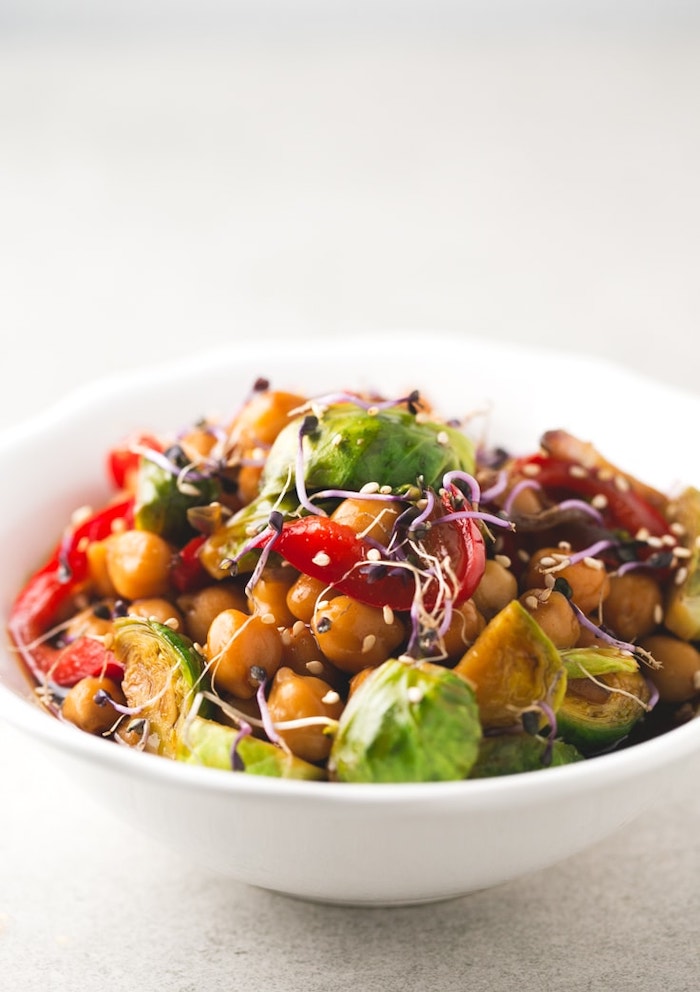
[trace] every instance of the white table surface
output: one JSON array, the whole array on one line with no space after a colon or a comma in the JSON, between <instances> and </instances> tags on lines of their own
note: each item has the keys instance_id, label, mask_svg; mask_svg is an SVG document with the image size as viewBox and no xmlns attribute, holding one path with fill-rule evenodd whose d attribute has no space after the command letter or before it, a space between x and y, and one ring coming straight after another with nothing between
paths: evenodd
<instances>
[{"instance_id":1,"label":"white table surface","mask_svg":"<svg viewBox=\"0 0 700 992\"><path fill-rule=\"evenodd\" d=\"M419 4L369 13L305 20L273 13L198 25L180 12L166 32L157 17L133 31L127 18L88 22L76 0L71 23L53 23L42 3L0 6L0 428L8 428L97 375L257 335L293 334L322 348L324 336L370 329L435 328L589 352L695 391L700 359L700 196L700 30L681 4L622 4L629 17L553 18L544 3L535 24L516 17L507 29L479 9L471 20L443 2L431 19ZM22 992L95 989L188 992L203 989L317 990L544 989L682 992L699 987L700 789L691 775L672 801L585 854L524 880L453 902L415 909L356 910L308 905L205 875L103 812L17 731L0 726L0 987Z\"/></svg>"}]
</instances>

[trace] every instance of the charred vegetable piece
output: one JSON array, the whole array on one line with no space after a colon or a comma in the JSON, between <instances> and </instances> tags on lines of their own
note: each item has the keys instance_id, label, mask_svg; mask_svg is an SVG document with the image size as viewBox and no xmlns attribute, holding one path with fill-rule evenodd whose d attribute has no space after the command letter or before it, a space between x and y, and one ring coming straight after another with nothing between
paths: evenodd
<instances>
[{"instance_id":1,"label":"charred vegetable piece","mask_svg":"<svg viewBox=\"0 0 700 992\"><path fill-rule=\"evenodd\" d=\"M404 782L460 780L466 778L476 759L481 732L474 692L466 681L448 669L426 662L414 662L390 659L366 678L352 695L340 719L329 760L330 777L343 782Z\"/></svg>"},{"instance_id":2,"label":"charred vegetable piece","mask_svg":"<svg viewBox=\"0 0 700 992\"><path fill-rule=\"evenodd\" d=\"M674 520L683 527L684 533L683 544L691 552L686 565L687 571L686 576L680 585L674 585L671 590L664 617L665 624L672 633L684 640L700 640L700 549L697 544L700 537L700 491L694 488L688 488L681 494L676 502L674 513Z\"/></svg>"},{"instance_id":3,"label":"charred vegetable piece","mask_svg":"<svg viewBox=\"0 0 700 992\"><path fill-rule=\"evenodd\" d=\"M474 684L482 724L486 729L517 726L522 712L543 703L556 711L566 691L566 673L558 650L533 618L517 600L513 600L490 621L453 670Z\"/></svg>"},{"instance_id":4,"label":"charred vegetable piece","mask_svg":"<svg viewBox=\"0 0 700 992\"><path fill-rule=\"evenodd\" d=\"M237 729L198 717L188 722L178 743L178 759L185 762L230 771L234 768L234 752L243 772L259 776L313 780L326 779L325 770L299 758L276 745L250 736L240 736Z\"/></svg>"},{"instance_id":5,"label":"charred vegetable piece","mask_svg":"<svg viewBox=\"0 0 700 992\"><path fill-rule=\"evenodd\" d=\"M566 695L557 713L557 732L567 742L572 744L586 756L610 749L624 739L646 712L651 695L648 685L635 659L628 654L613 648L590 647L563 652L563 659L568 675Z\"/></svg>"},{"instance_id":6,"label":"charred vegetable piece","mask_svg":"<svg viewBox=\"0 0 700 992\"><path fill-rule=\"evenodd\" d=\"M473 443L460 431L439 423L418 419L409 411L398 407L379 410L373 414L348 402L327 408L318 418L298 417L280 432L269 453L262 476L259 496L231 518L211 536L202 551L202 561L213 576L218 578L229 573L222 563L237 556L256 531L265 528L273 508L287 516L299 514L301 503L297 487L301 485L308 494L332 489L357 491L372 481L399 493L420 482L438 489L444 474L452 470L474 471ZM296 479L301 444L303 453L303 480Z\"/></svg>"},{"instance_id":7,"label":"charred vegetable piece","mask_svg":"<svg viewBox=\"0 0 700 992\"><path fill-rule=\"evenodd\" d=\"M551 742L541 736L524 733L488 735L482 739L477 760L470 774L469 778L484 778L539 770L546 767L553 767L583 760L583 756L574 746L558 740Z\"/></svg>"},{"instance_id":8,"label":"charred vegetable piece","mask_svg":"<svg viewBox=\"0 0 700 992\"><path fill-rule=\"evenodd\" d=\"M156 462L143 455L138 471L136 499L134 515L136 528L151 531L180 546L193 537L194 531L188 521L187 512L192 508L209 504L219 496L219 485L215 479L203 476L200 472L187 472L187 462L183 454L177 450L171 449Z\"/></svg>"},{"instance_id":9,"label":"charred vegetable piece","mask_svg":"<svg viewBox=\"0 0 700 992\"><path fill-rule=\"evenodd\" d=\"M154 620L128 616L115 620L113 652L124 667L122 688L128 705L139 718L149 722L149 748L167 757L176 757L179 734L195 693L202 685L205 662L190 640L167 626Z\"/></svg>"}]
</instances>

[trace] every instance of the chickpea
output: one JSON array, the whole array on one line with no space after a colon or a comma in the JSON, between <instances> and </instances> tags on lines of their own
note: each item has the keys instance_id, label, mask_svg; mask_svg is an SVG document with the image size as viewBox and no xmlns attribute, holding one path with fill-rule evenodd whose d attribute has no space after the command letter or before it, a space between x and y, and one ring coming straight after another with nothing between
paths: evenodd
<instances>
[{"instance_id":1,"label":"chickpea","mask_svg":"<svg viewBox=\"0 0 700 992\"><path fill-rule=\"evenodd\" d=\"M250 447L271 445L279 433L289 423L291 412L306 403L306 398L299 395L281 391L263 391L255 394L239 413L232 427L232 436L241 445Z\"/></svg>"},{"instance_id":2,"label":"chickpea","mask_svg":"<svg viewBox=\"0 0 700 992\"><path fill-rule=\"evenodd\" d=\"M343 709L343 703L338 693L324 680L311 676L300 676L288 668L279 668L274 678L268 701L268 709L274 725L298 719L320 717L338 721ZM282 738L295 755L311 762L321 761L328 757L332 742L331 737L325 732L328 725L322 722L304 727L277 730Z\"/></svg>"},{"instance_id":3,"label":"chickpea","mask_svg":"<svg viewBox=\"0 0 700 992\"><path fill-rule=\"evenodd\" d=\"M594 560L592 562L580 561L549 573L556 578L560 577L566 581L572 590L572 600L586 615L597 609L606 598L610 587L610 579L601 562ZM542 548L535 552L530 559L523 581L524 590L539 589L546 585L544 577L551 566L548 559L554 561L561 560L567 556L560 548Z\"/></svg>"},{"instance_id":4,"label":"chickpea","mask_svg":"<svg viewBox=\"0 0 700 992\"><path fill-rule=\"evenodd\" d=\"M182 613L185 629L190 638L197 643L204 644L211 624L217 615L227 609L234 609L247 613L247 601L244 591L239 586L226 582L221 582L178 597L177 604Z\"/></svg>"},{"instance_id":5,"label":"chickpea","mask_svg":"<svg viewBox=\"0 0 700 992\"><path fill-rule=\"evenodd\" d=\"M448 660L457 662L476 639L483 629L485 625L484 617L479 613L473 600L468 600L454 609L449 627L443 638L444 649Z\"/></svg>"},{"instance_id":6,"label":"chickpea","mask_svg":"<svg viewBox=\"0 0 700 992\"><path fill-rule=\"evenodd\" d=\"M346 679L323 655L311 630L303 621L297 620L292 626L281 630L282 650L282 656L281 665L291 669L300 675L313 675L323 679L335 688L339 688Z\"/></svg>"},{"instance_id":7,"label":"chickpea","mask_svg":"<svg viewBox=\"0 0 700 992\"><path fill-rule=\"evenodd\" d=\"M394 502L387 500L352 498L343 500L334 511L331 516L334 521L349 527L361 536L387 545L390 540L394 525L402 509Z\"/></svg>"},{"instance_id":8,"label":"chickpea","mask_svg":"<svg viewBox=\"0 0 700 992\"><path fill-rule=\"evenodd\" d=\"M661 702L678 703L688 701L700 695L700 652L693 645L669 635L659 634L642 639L641 645L662 666L658 669L647 668L646 673L657 688Z\"/></svg>"},{"instance_id":9,"label":"chickpea","mask_svg":"<svg viewBox=\"0 0 700 992\"><path fill-rule=\"evenodd\" d=\"M348 699L355 693L364 682L376 669L374 668L365 668L356 673L350 680L349 684Z\"/></svg>"},{"instance_id":10,"label":"chickpea","mask_svg":"<svg viewBox=\"0 0 700 992\"><path fill-rule=\"evenodd\" d=\"M236 609L226 609L215 617L208 631L206 653L210 661L213 684L218 688L242 699L249 699L255 694L261 681L273 675L280 665L282 650L281 636L274 624L267 623L258 615L251 616Z\"/></svg>"},{"instance_id":11,"label":"chickpea","mask_svg":"<svg viewBox=\"0 0 700 992\"><path fill-rule=\"evenodd\" d=\"M610 590L605 600L602 615L604 623L614 631L622 640L631 641L650 634L659 624L663 615L662 593L658 584L652 576L642 572L634 571L618 576L610 576Z\"/></svg>"},{"instance_id":12,"label":"chickpea","mask_svg":"<svg viewBox=\"0 0 700 992\"><path fill-rule=\"evenodd\" d=\"M103 690L117 703L125 705L125 698L119 685L109 678L91 676L82 679L68 691L62 706L62 714L64 718L85 732L98 735L108 732L119 721L119 713L107 702L99 705L94 698L98 691Z\"/></svg>"},{"instance_id":13,"label":"chickpea","mask_svg":"<svg viewBox=\"0 0 700 992\"><path fill-rule=\"evenodd\" d=\"M517 580L512 572L501 563L493 559L489 559L486 563L483 575L472 597L476 608L486 620L491 619L512 600L517 598L518 592Z\"/></svg>"},{"instance_id":14,"label":"chickpea","mask_svg":"<svg viewBox=\"0 0 700 992\"><path fill-rule=\"evenodd\" d=\"M74 615L66 627L65 632L67 640L73 640L81 636L103 637L112 632L113 625L111 612L112 604L105 602L94 604Z\"/></svg>"},{"instance_id":15,"label":"chickpea","mask_svg":"<svg viewBox=\"0 0 700 992\"><path fill-rule=\"evenodd\" d=\"M402 621L393 615L385 615L382 609L363 604L346 596L337 596L322 608L318 608L312 619L312 628L323 654L342 671L353 674L366 667L375 667L388 659L404 640L405 633Z\"/></svg>"},{"instance_id":16,"label":"chickpea","mask_svg":"<svg viewBox=\"0 0 700 992\"><path fill-rule=\"evenodd\" d=\"M295 621L295 617L290 610L287 604L288 593L298 574L294 569L287 567L267 568L257 580L249 596L249 602L250 612L273 616L277 626L291 626Z\"/></svg>"},{"instance_id":17,"label":"chickpea","mask_svg":"<svg viewBox=\"0 0 700 992\"><path fill-rule=\"evenodd\" d=\"M107 542L103 540L89 543L86 552L90 581L95 592L102 597L114 597L117 593L109 576L107 568Z\"/></svg>"},{"instance_id":18,"label":"chickpea","mask_svg":"<svg viewBox=\"0 0 700 992\"><path fill-rule=\"evenodd\" d=\"M133 601L129 606L128 611L130 615L153 619L163 624L167 623L178 631L182 631L184 626L183 619L179 611L169 600L162 598L141 598ZM171 622L175 620L175 625Z\"/></svg>"},{"instance_id":19,"label":"chickpea","mask_svg":"<svg viewBox=\"0 0 700 992\"><path fill-rule=\"evenodd\" d=\"M106 548L106 567L108 576L118 596L131 600L145 598L166 596L170 589L169 571L173 553L169 544L157 534L144 530L127 530L112 535L105 540Z\"/></svg>"},{"instance_id":20,"label":"chickpea","mask_svg":"<svg viewBox=\"0 0 700 992\"><path fill-rule=\"evenodd\" d=\"M260 489L260 481L262 474L262 467L255 465L245 465L241 467L237 477L237 495L241 503L245 505L251 502L258 496Z\"/></svg>"},{"instance_id":21,"label":"chickpea","mask_svg":"<svg viewBox=\"0 0 700 992\"><path fill-rule=\"evenodd\" d=\"M180 439L179 444L189 461L194 462L207 457L215 446L217 442L216 434L212 430L207 430L205 426L193 429Z\"/></svg>"},{"instance_id":22,"label":"chickpea","mask_svg":"<svg viewBox=\"0 0 700 992\"><path fill-rule=\"evenodd\" d=\"M525 608L533 616L544 632L558 649L563 650L573 647L579 640L581 630L579 622L567 598L560 592L542 589L531 590L521 595L520 601Z\"/></svg>"},{"instance_id":23,"label":"chickpea","mask_svg":"<svg viewBox=\"0 0 700 992\"><path fill-rule=\"evenodd\" d=\"M287 597L287 606L292 615L305 623L310 623L319 603L325 601L330 601L336 594L333 590L328 588L327 583L302 573L290 587Z\"/></svg>"}]
</instances>

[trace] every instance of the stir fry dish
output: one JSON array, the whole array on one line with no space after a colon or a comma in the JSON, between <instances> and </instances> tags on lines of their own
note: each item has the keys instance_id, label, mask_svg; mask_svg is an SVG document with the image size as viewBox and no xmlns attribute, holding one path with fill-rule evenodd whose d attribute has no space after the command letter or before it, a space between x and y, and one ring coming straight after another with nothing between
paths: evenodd
<instances>
[{"instance_id":1,"label":"stir fry dish","mask_svg":"<svg viewBox=\"0 0 700 992\"><path fill-rule=\"evenodd\" d=\"M168 437L144 434L127 440L107 456L114 497L100 509L76 509L46 563L21 588L11 611L9 632L42 704L63 721L120 745L231 773L356 783L459 780L525 772L586 760L670 730L696 715L700 692L700 492L692 487L668 497L607 461L593 445L558 429L546 432L528 453L512 453L472 439L470 421L445 420L418 391L397 399L354 393L312 397L276 390L260 379L231 420L204 419Z\"/></svg>"}]
</instances>

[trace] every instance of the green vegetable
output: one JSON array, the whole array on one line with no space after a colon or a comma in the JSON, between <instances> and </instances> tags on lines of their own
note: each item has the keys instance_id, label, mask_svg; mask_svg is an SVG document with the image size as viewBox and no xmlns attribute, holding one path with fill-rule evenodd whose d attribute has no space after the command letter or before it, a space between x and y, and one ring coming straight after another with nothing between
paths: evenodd
<instances>
[{"instance_id":1,"label":"green vegetable","mask_svg":"<svg viewBox=\"0 0 700 992\"><path fill-rule=\"evenodd\" d=\"M178 747L177 758L183 762L231 771L233 749L238 733L236 729L196 716L184 728ZM236 753L242 762L245 773L260 776L315 780L320 780L326 777L323 769L301 759L273 744L250 736L242 736L236 745Z\"/></svg>"},{"instance_id":2,"label":"green vegetable","mask_svg":"<svg viewBox=\"0 0 700 992\"><path fill-rule=\"evenodd\" d=\"M128 706L135 709L138 717L149 722L148 748L168 757L175 757L179 733L194 695L203 685L205 661L188 638L175 632L169 627L154 620L129 616L115 620L113 650L117 658L124 666L123 690Z\"/></svg>"},{"instance_id":3,"label":"green vegetable","mask_svg":"<svg viewBox=\"0 0 700 992\"><path fill-rule=\"evenodd\" d=\"M700 491L694 488L687 488L675 502L674 520L685 528L684 544L692 553L686 564L687 576L681 584L672 586L664 617L665 624L670 631L683 640L700 640L700 549L697 544L700 533Z\"/></svg>"},{"instance_id":4,"label":"green vegetable","mask_svg":"<svg viewBox=\"0 0 700 992\"><path fill-rule=\"evenodd\" d=\"M420 484L439 488L445 472L455 470L473 472L474 454L472 442L460 431L442 424L420 419L405 409L397 407L380 410L373 414L348 402L327 408L319 418L317 428L304 436L304 487L309 494L329 489L359 491L366 483L375 482L398 493ZM201 560L215 578L227 572L221 562L236 556L254 533L264 528L273 508L288 516L299 514L300 506L295 480L300 430L306 418L300 417L288 424L278 436L269 453L263 472L259 496L216 531L202 549Z\"/></svg>"},{"instance_id":5,"label":"green vegetable","mask_svg":"<svg viewBox=\"0 0 700 992\"><path fill-rule=\"evenodd\" d=\"M341 716L329 759L329 770L332 777L341 782L409 782L465 779L476 760L481 731L474 693L467 682L450 670L428 662L414 662L389 659L371 674L353 694Z\"/></svg>"},{"instance_id":6,"label":"green vegetable","mask_svg":"<svg viewBox=\"0 0 700 992\"><path fill-rule=\"evenodd\" d=\"M567 692L557 714L557 732L564 740L573 745L586 756L610 749L624 739L646 712L650 696L649 688L634 658L614 648L592 647L562 652L563 661L568 673Z\"/></svg>"},{"instance_id":7,"label":"green vegetable","mask_svg":"<svg viewBox=\"0 0 700 992\"><path fill-rule=\"evenodd\" d=\"M557 740L550 744L544 737L523 733L486 736L482 739L477 760L470 774L469 778L483 778L510 774L514 774L567 764L583 760L583 756L570 744Z\"/></svg>"},{"instance_id":8,"label":"green vegetable","mask_svg":"<svg viewBox=\"0 0 700 992\"><path fill-rule=\"evenodd\" d=\"M532 616L518 600L513 600L490 621L453 670L474 684L482 725L488 729L515 726L519 723L521 712L539 703L545 702L556 711L564 695L566 684L566 674L559 651Z\"/></svg>"},{"instance_id":9,"label":"green vegetable","mask_svg":"<svg viewBox=\"0 0 700 992\"><path fill-rule=\"evenodd\" d=\"M188 510L197 506L207 505L219 496L219 485L214 479L186 476L178 482L178 475L144 456L139 465L134 515L136 529L149 530L178 545L184 544L195 533L188 521ZM183 456L174 461L182 469L187 465Z\"/></svg>"}]
</instances>

